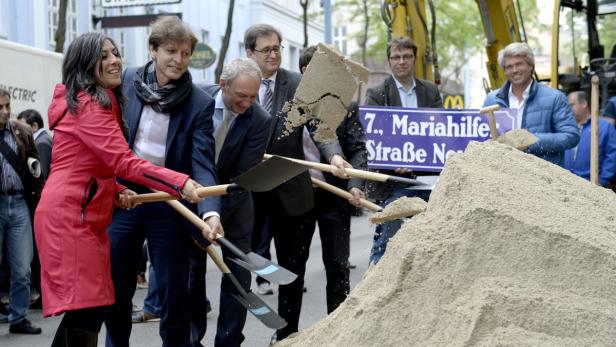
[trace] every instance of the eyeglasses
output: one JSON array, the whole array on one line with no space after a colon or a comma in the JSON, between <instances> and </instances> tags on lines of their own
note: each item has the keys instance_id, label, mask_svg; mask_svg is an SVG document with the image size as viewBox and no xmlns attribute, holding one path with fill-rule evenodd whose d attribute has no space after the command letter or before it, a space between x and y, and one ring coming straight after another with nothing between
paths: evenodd
<instances>
[{"instance_id":1,"label":"eyeglasses","mask_svg":"<svg viewBox=\"0 0 616 347\"><path fill-rule=\"evenodd\" d=\"M281 50L285 47L281 45L280 46L268 47L266 47L261 50L253 49L253 51L261 53L267 56L268 54L269 56L272 52L276 54L277 55L281 53Z\"/></svg>"},{"instance_id":2,"label":"eyeglasses","mask_svg":"<svg viewBox=\"0 0 616 347\"><path fill-rule=\"evenodd\" d=\"M416 57L413 55L392 55L394 56L390 56L389 60L393 62L397 62L401 60L406 61L408 61Z\"/></svg>"}]
</instances>

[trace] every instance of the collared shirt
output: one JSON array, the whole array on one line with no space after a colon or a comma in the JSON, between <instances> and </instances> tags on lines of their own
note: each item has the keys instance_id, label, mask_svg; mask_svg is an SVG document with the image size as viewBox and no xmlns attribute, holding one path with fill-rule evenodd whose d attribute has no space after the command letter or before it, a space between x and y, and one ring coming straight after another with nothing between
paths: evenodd
<instances>
[{"instance_id":1,"label":"collared shirt","mask_svg":"<svg viewBox=\"0 0 616 347\"><path fill-rule=\"evenodd\" d=\"M44 128L40 128L35 132L33 134L33 138L34 140L39 139L37 138L45 132L45 129Z\"/></svg>"},{"instance_id":2,"label":"collared shirt","mask_svg":"<svg viewBox=\"0 0 616 347\"><path fill-rule=\"evenodd\" d=\"M508 100L509 98L509 108L517 109L517 126L520 130L522 127L522 121L524 109L526 105L526 102L529 96L531 86L535 82L531 81L531 82L523 92L523 98L520 102L515 95L514 95L512 91L513 87L511 86L509 89Z\"/></svg>"},{"instance_id":3,"label":"collared shirt","mask_svg":"<svg viewBox=\"0 0 616 347\"><path fill-rule=\"evenodd\" d=\"M0 181L0 190L5 192L13 190L16 191L20 191L24 189L21 179L18 174L13 168L9 161L0 153L1 164ZM17 142L16 141L12 129L9 125L9 121L5 125L5 129L3 139L16 154L18 154Z\"/></svg>"},{"instance_id":4,"label":"collared shirt","mask_svg":"<svg viewBox=\"0 0 616 347\"><path fill-rule=\"evenodd\" d=\"M165 166L166 144L170 115L169 113L159 113L155 111L148 105L144 105L138 128L136 134L133 150L137 156L159 166Z\"/></svg>"},{"instance_id":5,"label":"collared shirt","mask_svg":"<svg viewBox=\"0 0 616 347\"><path fill-rule=\"evenodd\" d=\"M270 80L270 84L269 85L272 92L273 94L275 91L275 84L277 73L276 71L273 75L268 78L266 78ZM263 83L261 83L258 95L259 99L259 103L261 103L261 100L264 100L264 98L266 87Z\"/></svg>"},{"instance_id":6,"label":"collared shirt","mask_svg":"<svg viewBox=\"0 0 616 347\"><path fill-rule=\"evenodd\" d=\"M229 126L229 132L232 127L238 115L238 114L228 109L224 103L222 96L222 89L216 94L215 101L215 110L213 118L214 136L215 138L223 119L225 109L231 114L231 118Z\"/></svg>"},{"instance_id":7,"label":"collared shirt","mask_svg":"<svg viewBox=\"0 0 616 347\"><path fill-rule=\"evenodd\" d=\"M394 77L395 82L400 96L401 102L403 107L408 108L418 108L416 89L416 81L412 78L412 85L411 89L407 91L403 85Z\"/></svg>"},{"instance_id":8,"label":"collared shirt","mask_svg":"<svg viewBox=\"0 0 616 347\"><path fill-rule=\"evenodd\" d=\"M309 132L306 126L304 126L303 133L303 149L304 155L306 160L319 163L321 162L321 157L320 153ZM310 176L325 182L325 178L320 170L313 169L309 169Z\"/></svg>"}]
</instances>

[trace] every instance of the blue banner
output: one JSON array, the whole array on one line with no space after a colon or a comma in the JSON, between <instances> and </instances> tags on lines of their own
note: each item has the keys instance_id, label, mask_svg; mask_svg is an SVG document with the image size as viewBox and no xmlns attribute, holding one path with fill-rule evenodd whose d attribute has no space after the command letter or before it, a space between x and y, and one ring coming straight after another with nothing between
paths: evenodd
<instances>
[{"instance_id":1,"label":"blue banner","mask_svg":"<svg viewBox=\"0 0 616 347\"><path fill-rule=\"evenodd\" d=\"M479 114L479 110L425 109L410 109L394 107L362 106L360 110L360 119L363 125L366 136L366 145L368 153L368 166L372 168L390 169L405 168L415 170L440 172L444 166L447 157L456 152L463 152L470 141L483 141L491 139L488 114ZM516 109L503 109L494 112L499 134L503 134L508 131L516 128Z\"/></svg>"}]
</instances>

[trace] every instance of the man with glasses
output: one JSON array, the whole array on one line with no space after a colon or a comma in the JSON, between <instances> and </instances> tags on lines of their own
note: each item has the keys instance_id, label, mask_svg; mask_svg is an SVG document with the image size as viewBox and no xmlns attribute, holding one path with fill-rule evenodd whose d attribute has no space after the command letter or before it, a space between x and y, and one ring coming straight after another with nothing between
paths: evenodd
<instances>
[{"instance_id":1,"label":"man with glasses","mask_svg":"<svg viewBox=\"0 0 616 347\"><path fill-rule=\"evenodd\" d=\"M408 108L442 108L442 101L439 91L434 83L428 81L415 78L414 73L417 51L417 45L408 38L399 37L392 40L387 47L387 56L392 75L379 85L367 90L366 99L366 105L403 107ZM397 187L389 183L370 182L367 190L368 196L385 206L403 196L419 197L427 201L430 194L430 190L412 190L401 187ZM370 264L376 264L384 254L388 241L400 229L401 221L397 220L377 226L370 258ZM433 172L412 171L401 168L393 170L380 170L384 173L394 175L410 177L414 175L434 175Z\"/></svg>"},{"instance_id":2,"label":"man with glasses","mask_svg":"<svg viewBox=\"0 0 616 347\"><path fill-rule=\"evenodd\" d=\"M279 287L278 310L280 315L289 324L275 333L272 340L280 340L297 331L302 299L303 280L312 234L308 227L310 212L314 206L314 197L309 172L305 172L268 192L254 194L255 214L255 226L253 230L253 249L259 254L266 256L263 251L273 237L276 247L278 264L283 267L297 274L298 278L290 284ZM282 44L282 36L276 28L266 24L257 24L247 29L244 42L248 58L253 59L260 67L263 77L259 93L259 102L273 117L267 148L267 153L305 160L303 148L303 135L304 127L299 127L288 133L284 132L286 114L280 112L285 102L292 100L300 80L300 74L280 68ZM341 169L335 174L347 179L343 169L351 166L342 158L342 150L337 140L327 144L317 143L319 154L331 164ZM271 288L258 278L260 294L272 293Z\"/></svg>"}]
</instances>

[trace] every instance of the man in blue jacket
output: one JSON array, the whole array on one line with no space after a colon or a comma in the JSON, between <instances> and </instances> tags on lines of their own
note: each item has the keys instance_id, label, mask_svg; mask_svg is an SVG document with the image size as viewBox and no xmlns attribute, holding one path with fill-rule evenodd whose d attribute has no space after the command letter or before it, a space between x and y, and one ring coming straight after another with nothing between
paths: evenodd
<instances>
[{"instance_id":1,"label":"man in blue jacket","mask_svg":"<svg viewBox=\"0 0 616 347\"><path fill-rule=\"evenodd\" d=\"M588 95L582 91L577 91L569 94L568 99L571 106L577 122L581 130L579 143L576 147L569 149L565 152L565 163L564 167L573 173L588 180L590 177L590 157L591 127L590 122L591 114ZM613 125L603 118L599 118L599 180L601 185L605 187L610 183L616 172L616 131Z\"/></svg>"},{"instance_id":2,"label":"man in blue jacket","mask_svg":"<svg viewBox=\"0 0 616 347\"><path fill-rule=\"evenodd\" d=\"M483 106L498 104L503 108L512 108L518 110L517 127L526 129L538 137L539 141L527 149L528 152L562 167L564 165L564 151L578 145L579 139L578 130L570 107L564 94L559 91L539 83L532 78L534 67L534 55L528 44L516 42L505 47L498 53L498 62L509 80L499 89L488 94Z\"/></svg>"}]
</instances>

